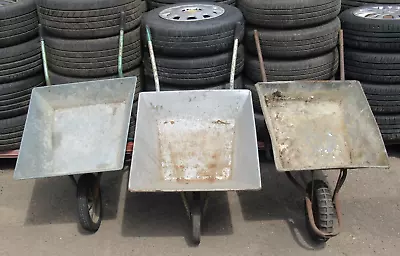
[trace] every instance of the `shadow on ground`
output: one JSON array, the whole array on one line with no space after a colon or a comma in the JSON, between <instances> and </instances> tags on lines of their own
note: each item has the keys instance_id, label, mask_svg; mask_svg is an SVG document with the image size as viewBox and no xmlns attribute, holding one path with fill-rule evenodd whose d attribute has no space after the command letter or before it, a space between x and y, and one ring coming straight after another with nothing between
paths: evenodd
<instances>
[{"instance_id":1,"label":"shadow on ground","mask_svg":"<svg viewBox=\"0 0 400 256\"><path fill-rule=\"evenodd\" d=\"M244 219L250 221L285 220L294 239L301 247L307 250L320 250L324 248L325 244L317 244L311 239L306 227L304 200L304 196L289 180L285 174L277 171L274 164L265 162L261 163L262 187L262 191L249 191L238 192L239 199L241 206ZM297 180L303 184L311 178L308 172L300 174L299 172L293 174ZM325 180L325 176L321 173L314 172L315 178Z\"/></svg>"},{"instance_id":2,"label":"shadow on ground","mask_svg":"<svg viewBox=\"0 0 400 256\"><path fill-rule=\"evenodd\" d=\"M177 236L184 237L189 245L191 245L190 236L191 226L186 211L179 193L128 193L126 197L124 211L122 227L122 236L145 237L154 237ZM210 198L204 219L202 223L202 236L215 236L232 234L232 223L227 194L224 192L209 193ZM214 214L206 214L211 211Z\"/></svg>"},{"instance_id":3,"label":"shadow on ground","mask_svg":"<svg viewBox=\"0 0 400 256\"><path fill-rule=\"evenodd\" d=\"M25 225L43 225L55 223L68 223L79 222L77 211L76 187L67 175L61 177L57 177L38 179L35 181L29 206L25 221ZM123 172L108 172L104 173L101 179L101 185L103 205L103 220L111 219L115 219L117 216L118 205Z\"/></svg>"}]
</instances>

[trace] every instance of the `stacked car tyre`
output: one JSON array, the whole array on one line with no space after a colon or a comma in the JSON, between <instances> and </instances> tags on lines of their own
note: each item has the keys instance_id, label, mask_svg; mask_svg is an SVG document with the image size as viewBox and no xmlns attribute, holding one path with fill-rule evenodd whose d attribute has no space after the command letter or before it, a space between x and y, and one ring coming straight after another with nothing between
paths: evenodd
<instances>
[{"instance_id":1,"label":"stacked car tyre","mask_svg":"<svg viewBox=\"0 0 400 256\"><path fill-rule=\"evenodd\" d=\"M31 91L35 87L44 85L41 54L37 28L38 22L34 0L22 0L18 1L4 1L0 2L0 151L18 149L20 145L30 99Z\"/></svg>"},{"instance_id":2,"label":"stacked car tyre","mask_svg":"<svg viewBox=\"0 0 400 256\"><path fill-rule=\"evenodd\" d=\"M235 29L237 28L239 40L242 40L244 28L243 14L236 8L229 5L214 3L187 3L164 6L150 11L143 16L142 25L142 37L144 42L146 37L146 25L150 29L152 36L152 42L154 50L158 74L162 90L177 90L222 88L228 88L232 57L232 53L235 35ZM147 50L143 59L147 90L154 90L153 73L149 54ZM244 65L244 47L240 45L238 49L236 71L236 88L241 88L240 75Z\"/></svg>"},{"instance_id":3,"label":"stacked car tyre","mask_svg":"<svg viewBox=\"0 0 400 256\"><path fill-rule=\"evenodd\" d=\"M374 6L363 6L347 10L341 14L342 25L344 30L344 41L346 46L345 55L345 65L346 79L350 79L359 80L362 84L364 91L381 130L382 136L384 140L387 144L398 144L400 140L400 42L400 5L376 5Z\"/></svg>"},{"instance_id":4,"label":"stacked car tyre","mask_svg":"<svg viewBox=\"0 0 400 256\"><path fill-rule=\"evenodd\" d=\"M150 10L153 9L167 5L178 4L184 3L203 2L215 2L223 4L235 5L236 0L206 0L202 1L194 0L146 0L147 2L148 7Z\"/></svg>"},{"instance_id":5,"label":"stacked car tyre","mask_svg":"<svg viewBox=\"0 0 400 256\"><path fill-rule=\"evenodd\" d=\"M338 40L338 33L340 29L340 22L337 16L340 10L340 0L296 0L280 1L238 0L238 6L242 11L246 20L245 44L247 52L245 67L245 87L253 92L253 104L256 115L256 122L259 140L266 141L267 146L270 142L263 118L260 104L254 84L262 80L260 67L257 54L254 36L254 30L258 31L261 49L268 81L305 80L324 80L331 79L337 71L338 63L338 52L336 48Z\"/></svg>"},{"instance_id":6,"label":"stacked car tyre","mask_svg":"<svg viewBox=\"0 0 400 256\"><path fill-rule=\"evenodd\" d=\"M140 36L140 25L141 17L146 9L146 3L140 0L120 0L116 1L102 0L38 0L39 19L45 30L45 40L47 59L49 69L50 79L53 84L69 83L118 77L118 59L121 24L124 29L122 64L124 76L137 76L136 98L142 89L141 66L142 54ZM134 129L130 129L129 137L133 137ZM136 113L134 108L132 114Z\"/></svg>"}]
</instances>

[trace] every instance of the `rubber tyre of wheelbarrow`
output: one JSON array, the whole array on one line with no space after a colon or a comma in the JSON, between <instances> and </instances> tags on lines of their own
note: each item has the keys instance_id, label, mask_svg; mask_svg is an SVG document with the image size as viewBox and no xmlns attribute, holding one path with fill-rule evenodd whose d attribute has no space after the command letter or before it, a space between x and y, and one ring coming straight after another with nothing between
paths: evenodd
<instances>
[{"instance_id":1,"label":"rubber tyre of wheelbarrow","mask_svg":"<svg viewBox=\"0 0 400 256\"><path fill-rule=\"evenodd\" d=\"M336 17L335 19L325 24L319 26L308 28L285 30L258 29L262 53L264 57L280 59L306 58L320 55L330 51L336 47L338 42L338 35L340 28L340 20ZM254 55L257 55L254 37L254 27L248 26L246 28L245 41L248 51Z\"/></svg>"},{"instance_id":2,"label":"rubber tyre of wheelbarrow","mask_svg":"<svg viewBox=\"0 0 400 256\"><path fill-rule=\"evenodd\" d=\"M155 9L143 15L142 22L142 38L146 38L146 33L145 26L149 27L151 31L154 51L156 55L160 55L179 57L196 57L200 56L211 55L228 51L232 51L234 40L235 28L238 23L239 29L239 41L242 40L244 32L244 19L242 13L236 8L232 6L216 3L207 3L224 8L225 12L220 16L210 19L186 22L178 21L172 21L161 18L158 14L165 9L175 5L170 5ZM144 46L147 47L146 43Z\"/></svg>"},{"instance_id":3,"label":"rubber tyre of wheelbarrow","mask_svg":"<svg viewBox=\"0 0 400 256\"><path fill-rule=\"evenodd\" d=\"M177 58L160 56L156 58L157 69L160 82L174 85L178 87L190 85L193 86L204 86L221 83L228 80L230 76L232 56L232 52L228 52L211 56L195 58ZM244 64L244 51L243 46L240 45L238 49L235 74L238 75L243 70ZM144 56L143 63L145 75L150 77L153 76L150 58L147 53Z\"/></svg>"},{"instance_id":4,"label":"rubber tyre of wheelbarrow","mask_svg":"<svg viewBox=\"0 0 400 256\"><path fill-rule=\"evenodd\" d=\"M338 52L336 48L335 50L326 54L316 57L298 60L270 60L268 59L264 60L264 65L267 75L268 81L284 81L307 80L330 80L337 72L339 61ZM258 82L262 80L258 58L254 56L247 55L246 58L245 69L245 73L248 78L254 82Z\"/></svg>"},{"instance_id":5,"label":"rubber tyre of wheelbarrow","mask_svg":"<svg viewBox=\"0 0 400 256\"><path fill-rule=\"evenodd\" d=\"M334 19L339 14L341 6L341 0L300 0L280 1L250 0L238 0L237 3L238 8L242 11L247 23L260 27L281 29L310 27L327 22Z\"/></svg>"},{"instance_id":6,"label":"rubber tyre of wheelbarrow","mask_svg":"<svg viewBox=\"0 0 400 256\"><path fill-rule=\"evenodd\" d=\"M361 7L358 8L350 9L343 12L340 16L344 33L344 41L345 45L352 48L375 51L392 52L400 51L400 25L397 19L373 19L361 17L354 15L354 12ZM382 4L399 3L398 0L373 1L369 0L363 4L372 4L370 3ZM358 4L362 6L362 3Z\"/></svg>"},{"instance_id":7,"label":"rubber tyre of wheelbarrow","mask_svg":"<svg viewBox=\"0 0 400 256\"><path fill-rule=\"evenodd\" d=\"M97 222L94 222L90 216L89 212L88 199L88 195L90 192L90 190L97 186L97 177L93 174L83 174L79 179L77 186L77 199L78 211L79 221L83 229L88 231L94 233L98 230L101 224L102 218L102 206L101 191L99 187L98 203L100 204Z\"/></svg>"},{"instance_id":8,"label":"rubber tyre of wheelbarrow","mask_svg":"<svg viewBox=\"0 0 400 256\"><path fill-rule=\"evenodd\" d=\"M332 200L332 195L329 186L324 181L320 180L314 180L314 189L312 192L312 182L310 181L307 185L307 192L311 200L311 193L313 193L313 199L312 203L315 223L317 227L322 231L326 233L330 233L334 231L334 227L336 222L337 222L336 211L334 204ZM305 207L306 226L313 240L318 243L323 243L328 242L329 238L322 237L317 234L313 231L309 222L306 208Z\"/></svg>"},{"instance_id":9,"label":"rubber tyre of wheelbarrow","mask_svg":"<svg viewBox=\"0 0 400 256\"><path fill-rule=\"evenodd\" d=\"M201 228L202 216L202 212L200 204L194 204L191 209L191 214L190 212L191 218L191 229L192 227L191 233L192 231L191 235L192 241L194 245L198 245L200 244L201 236Z\"/></svg>"},{"instance_id":10,"label":"rubber tyre of wheelbarrow","mask_svg":"<svg viewBox=\"0 0 400 256\"><path fill-rule=\"evenodd\" d=\"M120 1L98 0L75 1L65 0L39 0L38 4L44 28L50 33L60 37L88 39L101 38L111 36L118 35L120 27L120 14L122 10L126 13L125 24L125 31L131 30L139 25L141 16L146 9L146 3L139 0L124 0Z\"/></svg>"}]
</instances>

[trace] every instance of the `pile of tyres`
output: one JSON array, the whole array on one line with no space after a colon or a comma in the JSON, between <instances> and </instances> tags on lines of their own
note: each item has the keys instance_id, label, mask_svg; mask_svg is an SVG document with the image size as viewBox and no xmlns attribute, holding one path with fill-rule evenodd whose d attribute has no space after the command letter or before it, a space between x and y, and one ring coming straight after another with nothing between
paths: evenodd
<instances>
[{"instance_id":1,"label":"pile of tyres","mask_svg":"<svg viewBox=\"0 0 400 256\"><path fill-rule=\"evenodd\" d=\"M400 39L400 5L380 5L370 6L368 5L346 10L340 16L344 32L345 54L345 67L346 79L351 80L359 80L363 86L364 92L368 100L386 144L396 144L400 143Z\"/></svg>"},{"instance_id":2,"label":"pile of tyres","mask_svg":"<svg viewBox=\"0 0 400 256\"><path fill-rule=\"evenodd\" d=\"M21 141L32 88L44 85L44 80L41 55L40 44L38 36L38 20L34 0L25 0L21 1L3 1L0 10L0 151L18 149Z\"/></svg>"},{"instance_id":3,"label":"pile of tyres","mask_svg":"<svg viewBox=\"0 0 400 256\"><path fill-rule=\"evenodd\" d=\"M340 27L340 21L337 16L341 8L341 0L305 0L279 1L238 0L238 8L242 11L246 21L246 29L244 39L247 52L245 66L245 88L252 91L258 140L268 142L269 137L262 114L260 103L254 84L262 81L260 67L254 37L254 30L258 31L263 59L268 81L316 80L330 80L338 70L339 56L337 46Z\"/></svg>"},{"instance_id":4,"label":"pile of tyres","mask_svg":"<svg viewBox=\"0 0 400 256\"><path fill-rule=\"evenodd\" d=\"M207 2L197 3L168 5L151 10L144 15L142 21L142 40L146 40L146 26L151 30L152 40L161 90L220 89L229 88L229 82L235 32L236 26L238 26L239 36L239 41L242 41L244 29L244 21L242 13L236 8L230 5ZM147 46L144 42L145 48L143 62L147 91L155 91L152 66ZM244 67L244 48L240 43L237 54L235 88L241 88L242 84L240 74Z\"/></svg>"},{"instance_id":5,"label":"pile of tyres","mask_svg":"<svg viewBox=\"0 0 400 256\"><path fill-rule=\"evenodd\" d=\"M124 76L137 76L138 80L135 93L135 101L142 90L141 67L142 55L140 35L140 24L142 15L146 10L146 3L140 0L121 0L117 1L103 0L87 0L83 1L77 0L37 0L39 20L44 29L44 37L50 80L52 84L61 84L119 77L118 76L118 59L120 31L121 24L124 28L124 42L122 59ZM134 123L131 123L130 136L132 136Z\"/></svg>"},{"instance_id":6,"label":"pile of tyres","mask_svg":"<svg viewBox=\"0 0 400 256\"><path fill-rule=\"evenodd\" d=\"M342 10L345 10L351 8L358 7L364 5L383 4L398 4L400 3L399 0L342 0Z\"/></svg>"},{"instance_id":7,"label":"pile of tyres","mask_svg":"<svg viewBox=\"0 0 400 256\"><path fill-rule=\"evenodd\" d=\"M146 0L148 8L148 9L152 10L153 9L167 5L184 3L203 2L215 2L223 4L235 5L236 0L208 0L204 1L192 0L183 0L185 1L179 0Z\"/></svg>"}]
</instances>

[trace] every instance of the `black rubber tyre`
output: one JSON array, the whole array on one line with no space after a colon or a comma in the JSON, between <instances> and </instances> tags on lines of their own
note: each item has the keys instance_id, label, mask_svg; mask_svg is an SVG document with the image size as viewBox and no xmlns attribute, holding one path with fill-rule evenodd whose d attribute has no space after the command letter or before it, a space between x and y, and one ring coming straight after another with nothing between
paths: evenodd
<instances>
[{"instance_id":1,"label":"black rubber tyre","mask_svg":"<svg viewBox=\"0 0 400 256\"><path fill-rule=\"evenodd\" d=\"M0 152L12 150L16 150L19 149L20 145L20 142L15 142L17 143L12 143L8 144L0 145Z\"/></svg>"},{"instance_id":2,"label":"black rubber tyre","mask_svg":"<svg viewBox=\"0 0 400 256\"><path fill-rule=\"evenodd\" d=\"M104 77L86 78L81 78L66 76L57 73L53 71L49 70L49 77L52 84L64 84L81 82L97 80L109 79L114 78L118 78L118 77L117 73L111 76ZM130 70L126 72L124 72L124 77L136 76L137 77L137 81L135 91L135 95L134 99L137 100L139 94L143 89L143 74L141 67Z\"/></svg>"},{"instance_id":3,"label":"black rubber tyre","mask_svg":"<svg viewBox=\"0 0 400 256\"><path fill-rule=\"evenodd\" d=\"M160 86L160 90L162 91L166 91L187 90L201 90L199 89L210 90L229 89L230 87L230 83L228 82L224 82L220 84L210 85L208 85L204 87L192 87L188 85L183 88L178 86L179 87L169 84L161 83ZM155 91L155 87L154 78L152 77L145 77L146 83L145 90L148 91ZM243 81L242 76L239 76L235 78L234 84L234 88L237 89L242 89L243 87Z\"/></svg>"},{"instance_id":4,"label":"black rubber tyre","mask_svg":"<svg viewBox=\"0 0 400 256\"><path fill-rule=\"evenodd\" d=\"M4 119L0 119L0 151L12 150L17 149L19 148L22 137L25 122L26 118L26 115L21 115L23 116L18 116L10 118Z\"/></svg>"},{"instance_id":5,"label":"black rubber tyre","mask_svg":"<svg viewBox=\"0 0 400 256\"><path fill-rule=\"evenodd\" d=\"M29 103L29 97L27 100L18 102L16 103L0 106L0 118L3 119L5 118L9 118L21 115L26 114L28 109Z\"/></svg>"},{"instance_id":6,"label":"black rubber tyre","mask_svg":"<svg viewBox=\"0 0 400 256\"><path fill-rule=\"evenodd\" d=\"M41 71L42 67L42 62L40 52L40 46L39 41L37 38L30 41L17 45L8 47L0 48L0 83L8 83L28 77L36 74ZM0 88L2 87L0 84Z\"/></svg>"},{"instance_id":7,"label":"black rubber tyre","mask_svg":"<svg viewBox=\"0 0 400 256\"><path fill-rule=\"evenodd\" d=\"M30 94L31 90L35 87L39 87L44 85L44 78L42 73L40 73L36 75L25 79L9 83L0 84L0 102L5 100L14 99L24 95Z\"/></svg>"},{"instance_id":8,"label":"black rubber tyre","mask_svg":"<svg viewBox=\"0 0 400 256\"><path fill-rule=\"evenodd\" d=\"M192 237L192 241L194 245L198 245L200 244L201 236L201 227L202 215L201 206L197 204L194 204L191 209L190 216L191 214L191 219Z\"/></svg>"},{"instance_id":9,"label":"black rubber tyre","mask_svg":"<svg viewBox=\"0 0 400 256\"><path fill-rule=\"evenodd\" d=\"M257 91L255 87L255 83L248 78L246 77L243 78L244 88L250 90L252 95L253 108L255 112L260 113L262 113L262 111L259 97Z\"/></svg>"},{"instance_id":10,"label":"black rubber tyre","mask_svg":"<svg viewBox=\"0 0 400 256\"><path fill-rule=\"evenodd\" d=\"M270 144L270 138L269 134L265 121L263 114L259 113L255 113L254 115L255 119L256 132L257 136L257 141L262 141L266 142Z\"/></svg>"},{"instance_id":11,"label":"black rubber tyre","mask_svg":"<svg viewBox=\"0 0 400 256\"><path fill-rule=\"evenodd\" d=\"M173 21L161 18L159 14L162 10L178 5L171 5L155 9L143 15L142 24L142 35L145 39L145 28L146 24L150 28L152 36L152 41L155 53L167 56L196 57L206 55L211 55L232 50L233 46L235 29L236 25L240 26L240 41L242 40L244 31L244 19L242 13L238 9L233 6L215 3L209 3L224 8L225 12L220 16L210 19L198 21L190 21L186 22L180 21Z\"/></svg>"},{"instance_id":12,"label":"black rubber tyre","mask_svg":"<svg viewBox=\"0 0 400 256\"><path fill-rule=\"evenodd\" d=\"M136 126L137 112L138 103L137 101L133 103L131 115L129 131L128 132L128 139L134 139Z\"/></svg>"},{"instance_id":13,"label":"black rubber tyre","mask_svg":"<svg viewBox=\"0 0 400 256\"><path fill-rule=\"evenodd\" d=\"M23 0L15 1L1 0L0 3L0 48L15 45L33 38L37 36L38 31L37 27L38 23L37 19L36 8L34 0Z\"/></svg>"},{"instance_id":14,"label":"black rubber tyre","mask_svg":"<svg viewBox=\"0 0 400 256\"><path fill-rule=\"evenodd\" d=\"M385 144L389 145L392 144L400 144L400 115L386 115L378 114L374 116L376 120L381 132L383 140L384 140Z\"/></svg>"},{"instance_id":15,"label":"black rubber tyre","mask_svg":"<svg viewBox=\"0 0 400 256\"><path fill-rule=\"evenodd\" d=\"M176 86L204 86L221 83L225 81L229 80L232 57L232 53L228 52L212 56L196 58L170 58L159 56L156 59L156 63L160 82L169 84L173 84ZM244 65L244 53L243 46L239 46L238 50L236 70L236 75L242 72ZM143 63L146 76L153 76L149 55L145 54Z\"/></svg>"},{"instance_id":16,"label":"black rubber tyre","mask_svg":"<svg viewBox=\"0 0 400 256\"><path fill-rule=\"evenodd\" d=\"M26 115L20 115L22 116L17 116L12 118L4 119L0 119L0 134L3 134L10 133L22 130L25 124L26 119Z\"/></svg>"},{"instance_id":17,"label":"black rubber tyre","mask_svg":"<svg viewBox=\"0 0 400 256\"><path fill-rule=\"evenodd\" d=\"M322 231L326 233L330 233L334 231L334 226L337 221L336 212L334 204L332 200L332 195L328 185L324 181L320 180L314 180L314 189L312 189L312 182L307 183L307 192L310 198L313 192L313 198L312 203L313 209L313 213L316 226ZM309 222L307 212L305 209L306 215L306 226L310 234L312 239L316 242L320 243L324 243L330 239L326 238L320 236L313 231Z\"/></svg>"},{"instance_id":18,"label":"black rubber tyre","mask_svg":"<svg viewBox=\"0 0 400 256\"><path fill-rule=\"evenodd\" d=\"M90 0L83 1L57 0L39 0L38 2L41 21L45 29L52 34L57 36L71 38L79 38L83 39L107 37L111 36L118 35L120 26L120 14L122 10L126 13L125 25L125 30L129 31L136 27L140 24L140 19L142 14L146 9L145 3L140 0L122 0L118 1Z\"/></svg>"},{"instance_id":19,"label":"black rubber tyre","mask_svg":"<svg viewBox=\"0 0 400 256\"><path fill-rule=\"evenodd\" d=\"M391 84L400 83L400 53L378 53L364 52L348 48L345 52L345 64L346 78L348 79L352 79L366 82Z\"/></svg>"},{"instance_id":20,"label":"black rubber tyre","mask_svg":"<svg viewBox=\"0 0 400 256\"><path fill-rule=\"evenodd\" d=\"M15 45L8 47L0 48L0 67L2 67L2 65L8 65L23 61L34 56L40 55L40 42L38 38L36 38L29 41L16 45ZM1 71L3 68L0 69Z\"/></svg>"},{"instance_id":21,"label":"black rubber tyre","mask_svg":"<svg viewBox=\"0 0 400 256\"><path fill-rule=\"evenodd\" d=\"M22 138L23 133L22 129L21 131L12 132L4 134L0 134L0 140L4 140L16 138Z\"/></svg>"},{"instance_id":22,"label":"black rubber tyre","mask_svg":"<svg viewBox=\"0 0 400 256\"><path fill-rule=\"evenodd\" d=\"M352 47L358 49L389 52L400 51L400 21L393 19L375 19L360 17L354 14L359 8L345 10L340 16L344 33L344 42L346 46Z\"/></svg>"},{"instance_id":23,"label":"black rubber tyre","mask_svg":"<svg viewBox=\"0 0 400 256\"><path fill-rule=\"evenodd\" d=\"M307 59L297 60L264 60L264 64L266 71L268 81L282 81L305 80L329 80L336 74L338 67L338 52L336 48L334 51L317 57ZM249 79L255 82L261 81L261 74L258 59L259 58L247 55L245 69L245 73Z\"/></svg>"},{"instance_id":24,"label":"black rubber tyre","mask_svg":"<svg viewBox=\"0 0 400 256\"><path fill-rule=\"evenodd\" d=\"M338 38L338 33L340 29L340 20L337 18L327 23L319 26L310 28L287 30L279 30L257 29L259 34L261 48L263 56L280 59L283 58L301 58L317 56L330 51L337 46ZM257 54L254 38L254 27L246 27L245 43L249 52L255 55Z\"/></svg>"},{"instance_id":25,"label":"black rubber tyre","mask_svg":"<svg viewBox=\"0 0 400 256\"><path fill-rule=\"evenodd\" d=\"M67 76L84 77L98 77L111 75L117 73L119 36L105 38L81 40L69 39L62 39L48 36L45 40L47 46L46 49L48 53L48 62L49 68L59 73ZM141 61L140 28L134 30L125 34L124 39L123 66L124 71L129 70L139 65Z\"/></svg>"},{"instance_id":26,"label":"black rubber tyre","mask_svg":"<svg viewBox=\"0 0 400 256\"><path fill-rule=\"evenodd\" d=\"M101 224L102 218L102 205L100 185L99 182L94 174L83 174L79 179L77 186L77 197L78 211L79 221L83 229L88 231L94 233L98 230Z\"/></svg>"},{"instance_id":27,"label":"black rubber tyre","mask_svg":"<svg viewBox=\"0 0 400 256\"><path fill-rule=\"evenodd\" d=\"M188 3L195 2L199 2L198 0L183 0L185 1L179 0L147 0L147 5L149 10L150 10L167 5L182 3ZM202 2L216 2L222 4L235 5L236 1L237 0L208 0L204 1L199 1Z\"/></svg>"},{"instance_id":28,"label":"black rubber tyre","mask_svg":"<svg viewBox=\"0 0 400 256\"><path fill-rule=\"evenodd\" d=\"M400 84L386 85L388 84L380 84L362 83L363 90L366 95L368 99L374 100L387 101L400 101Z\"/></svg>"},{"instance_id":29,"label":"black rubber tyre","mask_svg":"<svg viewBox=\"0 0 400 256\"><path fill-rule=\"evenodd\" d=\"M253 0L238 0L237 2L238 8L242 11L247 23L260 27L269 28L277 28L281 29L311 27L334 19L339 14L341 6L340 5L340 0L295 0L281 1L277 0L273 1Z\"/></svg>"},{"instance_id":30,"label":"black rubber tyre","mask_svg":"<svg viewBox=\"0 0 400 256\"><path fill-rule=\"evenodd\" d=\"M400 85L395 85L373 84L364 83L362 84L364 91L367 98L371 108L374 113L388 113L388 114L400 112Z\"/></svg>"}]
</instances>

